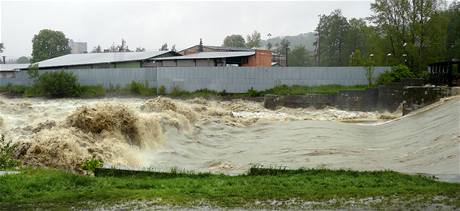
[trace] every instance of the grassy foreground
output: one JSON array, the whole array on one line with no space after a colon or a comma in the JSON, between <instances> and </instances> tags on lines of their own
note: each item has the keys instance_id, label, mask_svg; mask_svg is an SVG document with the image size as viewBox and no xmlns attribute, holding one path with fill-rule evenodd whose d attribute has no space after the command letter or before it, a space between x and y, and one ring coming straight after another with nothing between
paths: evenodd
<instances>
[{"instance_id":1,"label":"grassy foreground","mask_svg":"<svg viewBox=\"0 0 460 211\"><path fill-rule=\"evenodd\" d=\"M413 206L409 203L433 203L433 198L442 198L441 204L453 207L460 207L460 184L454 184L439 182L420 176L412 176L389 171L363 172L340 170L298 170L294 171L254 169L245 175L237 176L212 175L208 174L174 174L168 177L140 176L108 177L97 177L77 175L60 170L40 169L24 169L21 174L0 176L0 208L10 209L19 207L56 206L76 206L89 201L112 204L136 200L155 200L155 205L169 205L192 206L205 203L212 206L231 207L260 207L273 206L268 203L262 203L272 200L285 201L295 199L302 202L311 201L321 202L335 199L334 203L319 204L318 207L343 207L346 200L370 197L384 197L392 200L382 200L371 206L376 207L393 206L395 197L407 206Z\"/></svg>"}]
</instances>

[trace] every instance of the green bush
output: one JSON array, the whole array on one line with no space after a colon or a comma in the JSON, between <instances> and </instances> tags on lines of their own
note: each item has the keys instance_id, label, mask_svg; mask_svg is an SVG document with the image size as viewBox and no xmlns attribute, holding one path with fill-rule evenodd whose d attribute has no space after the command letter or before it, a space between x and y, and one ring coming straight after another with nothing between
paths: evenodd
<instances>
[{"instance_id":1,"label":"green bush","mask_svg":"<svg viewBox=\"0 0 460 211\"><path fill-rule=\"evenodd\" d=\"M129 86L130 91L132 94L136 94L140 95L142 90L143 88L144 90L144 85L140 83L133 81L132 81Z\"/></svg>"},{"instance_id":2,"label":"green bush","mask_svg":"<svg viewBox=\"0 0 460 211\"><path fill-rule=\"evenodd\" d=\"M188 93L187 91L187 95L190 97L207 97L218 96L219 94L218 92L211 90L209 90L205 88L205 89L196 90L196 91Z\"/></svg>"},{"instance_id":3,"label":"green bush","mask_svg":"<svg viewBox=\"0 0 460 211\"><path fill-rule=\"evenodd\" d=\"M106 92L105 88L101 85L89 85L85 86L81 86L80 88L80 92L82 97L101 97L105 96Z\"/></svg>"},{"instance_id":4,"label":"green bush","mask_svg":"<svg viewBox=\"0 0 460 211\"><path fill-rule=\"evenodd\" d=\"M163 85L159 87L158 92L159 95L165 95L166 94L166 90L165 85L164 87Z\"/></svg>"},{"instance_id":5,"label":"green bush","mask_svg":"<svg viewBox=\"0 0 460 211\"><path fill-rule=\"evenodd\" d=\"M17 160L13 158L13 154L15 150L16 146L11 143L11 141L5 141L5 139L3 135L0 138L0 169L4 170L5 169L9 169L14 168L20 165L20 161Z\"/></svg>"},{"instance_id":6,"label":"green bush","mask_svg":"<svg viewBox=\"0 0 460 211\"><path fill-rule=\"evenodd\" d=\"M179 96L183 96L188 94L189 93L183 90L178 86L174 85L176 86L173 86L173 87L170 94L172 96L178 97Z\"/></svg>"},{"instance_id":7,"label":"green bush","mask_svg":"<svg viewBox=\"0 0 460 211\"><path fill-rule=\"evenodd\" d=\"M218 94L221 96L226 96L230 94L228 93L226 93L228 92L224 89L223 91Z\"/></svg>"},{"instance_id":8,"label":"green bush","mask_svg":"<svg viewBox=\"0 0 460 211\"><path fill-rule=\"evenodd\" d=\"M268 94L283 95L287 95L291 94L291 89L293 89L286 85L280 85L278 86L277 86L271 89L264 91L267 92Z\"/></svg>"},{"instance_id":9,"label":"green bush","mask_svg":"<svg viewBox=\"0 0 460 211\"><path fill-rule=\"evenodd\" d=\"M130 85L124 86L126 87L122 87L119 85L115 85L110 84L109 88L105 90L106 94L109 93L109 94L122 95L130 95L131 93L130 89Z\"/></svg>"},{"instance_id":10,"label":"green bush","mask_svg":"<svg viewBox=\"0 0 460 211\"><path fill-rule=\"evenodd\" d=\"M377 82L379 84L387 84L393 82L399 82L405 79L415 78L416 77L415 75L407 66L403 65L396 65L398 66L393 66L391 69L391 71L386 71L379 76Z\"/></svg>"},{"instance_id":11,"label":"green bush","mask_svg":"<svg viewBox=\"0 0 460 211\"><path fill-rule=\"evenodd\" d=\"M80 96L81 92L81 88L76 76L70 72L59 71L55 72L47 72L40 75L38 79L37 86L40 90L43 95L49 97L55 98L70 97L76 97Z\"/></svg>"},{"instance_id":12,"label":"green bush","mask_svg":"<svg viewBox=\"0 0 460 211\"><path fill-rule=\"evenodd\" d=\"M263 91L262 94L286 95L303 95L316 93L317 94L332 94L342 90L363 90L369 87L367 86L369 85L356 85L352 86L332 85L310 86L303 86L295 85L293 86L281 85L274 87L274 88Z\"/></svg>"},{"instance_id":13,"label":"green bush","mask_svg":"<svg viewBox=\"0 0 460 211\"><path fill-rule=\"evenodd\" d=\"M248 96L253 97L258 97L262 95L262 94L263 93L259 92L252 87L247 91Z\"/></svg>"},{"instance_id":14,"label":"green bush","mask_svg":"<svg viewBox=\"0 0 460 211\"><path fill-rule=\"evenodd\" d=\"M43 96L43 95L40 88L38 84L34 84L33 86L29 87L28 86L23 96L26 97L34 97Z\"/></svg>"},{"instance_id":15,"label":"green bush","mask_svg":"<svg viewBox=\"0 0 460 211\"><path fill-rule=\"evenodd\" d=\"M0 87L0 92L3 92L9 95L20 96L24 95L30 88L26 86L20 85L7 84L6 86Z\"/></svg>"},{"instance_id":16,"label":"green bush","mask_svg":"<svg viewBox=\"0 0 460 211\"><path fill-rule=\"evenodd\" d=\"M144 85L144 84L138 82L132 81L129 85L129 86L130 93L137 95L147 96L156 95L156 89L154 88L149 88L149 87Z\"/></svg>"},{"instance_id":17,"label":"green bush","mask_svg":"<svg viewBox=\"0 0 460 211\"><path fill-rule=\"evenodd\" d=\"M96 168L100 168L103 167L103 161L99 159L92 158L92 159L87 160L81 165L83 170L89 171L93 173Z\"/></svg>"}]
</instances>

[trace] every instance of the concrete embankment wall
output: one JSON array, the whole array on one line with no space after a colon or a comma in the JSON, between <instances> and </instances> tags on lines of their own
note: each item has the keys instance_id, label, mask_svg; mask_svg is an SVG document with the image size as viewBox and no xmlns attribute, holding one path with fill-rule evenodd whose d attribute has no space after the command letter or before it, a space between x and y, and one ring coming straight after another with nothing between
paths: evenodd
<instances>
[{"instance_id":1,"label":"concrete embankment wall","mask_svg":"<svg viewBox=\"0 0 460 211\"><path fill-rule=\"evenodd\" d=\"M335 94L320 94L298 95L284 96L266 95L264 99L264 107L271 109L275 109L279 106L298 108L304 108L308 107L321 108L328 106L332 106L343 110L362 111L395 111L402 105L403 115L412 111L435 102L444 97L460 94L460 90L457 88L442 87L422 86L405 86L404 83L394 83L389 85L381 86L364 90L352 90L340 91ZM421 82L414 81L408 84L416 85Z\"/></svg>"},{"instance_id":2,"label":"concrete embankment wall","mask_svg":"<svg viewBox=\"0 0 460 211\"><path fill-rule=\"evenodd\" d=\"M365 67L269 67L263 68L257 67L159 67L157 68L125 68L103 69L69 69L64 71L72 72L77 76L81 84L86 85L102 85L107 88L117 86L123 87L134 81L148 85L150 87L157 87L164 86L169 93L174 87L187 91L194 91L202 89L206 89L221 92L225 90L228 93L243 93L252 88L256 90L261 91L272 88L279 85L296 85L307 86L330 85L334 84L339 85L364 85L368 83L365 74ZM28 78L27 71L14 72L14 78L0 78L0 86L10 84L30 85L32 83ZM374 79L390 67L376 67L374 73ZM55 70L45 70L48 71L57 71Z\"/></svg>"},{"instance_id":3,"label":"concrete embankment wall","mask_svg":"<svg viewBox=\"0 0 460 211\"><path fill-rule=\"evenodd\" d=\"M441 98L459 94L455 92L459 88L439 87L434 87L412 86L408 87L404 88L403 95L403 115L433 103L437 101Z\"/></svg>"}]
</instances>

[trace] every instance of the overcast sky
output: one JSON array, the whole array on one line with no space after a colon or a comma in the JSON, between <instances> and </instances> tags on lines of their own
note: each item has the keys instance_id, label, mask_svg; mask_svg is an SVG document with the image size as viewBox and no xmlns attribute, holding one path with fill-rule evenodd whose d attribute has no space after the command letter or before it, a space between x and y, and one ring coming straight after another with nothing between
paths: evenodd
<instances>
[{"instance_id":1,"label":"overcast sky","mask_svg":"<svg viewBox=\"0 0 460 211\"><path fill-rule=\"evenodd\" d=\"M15 58L26 55L30 56L32 49L32 37L42 29L50 29L62 31L71 40L88 42L88 51L99 44L105 49L115 42L120 43L121 37L125 39L130 49L142 46L148 50L157 50L165 41L170 46L174 44L178 50L197 44L201 37L205 45L221 45L224 37L230 34L241 34L245 36L255 30L260 31L264 40L269 32L274 36L294 35L313 31L318 21L318 14L327 14L337 8L342 9L344 15L348 17L366 17L370 15L370 1L317 1L287 2L283 1L231 2L188 1L184 2L126 1L6 1L1 0L1 39L5 46L4 54L9 58Z\"/></svg>"}]
</instances>

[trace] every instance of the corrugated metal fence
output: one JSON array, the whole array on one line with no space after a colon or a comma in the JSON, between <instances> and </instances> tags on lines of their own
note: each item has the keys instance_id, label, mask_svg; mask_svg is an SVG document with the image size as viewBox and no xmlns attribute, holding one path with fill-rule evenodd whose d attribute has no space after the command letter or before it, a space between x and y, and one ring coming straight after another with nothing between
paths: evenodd
<instances>
[{"instance_id":1,"label":"corrugated metal fence","mask_svg":"<svg viewBox=\"0 0 460 211\"><path fill-rule=\"evenodd\" d=\"M157 68L113 68L111 69L69 69L64 71L73 72L77 76L79 80L82 85L102 85L107 88L117 86L122 87L127 85L133 81L140 82L149 86L150 87L157 87ZM21 71L15 73L15 78L0 78L0 86L9 84L7 83L25 85L30 85L32 82L28 77L27 71ZM60 71L58 70L46 70L47 71ZM45 71L44 69L39 72Z\"/></svg>"},{"instance_id":2,"label":"corrugated metal fence","mask_svg":"<svg viewBox=\"0 0 460 211\"><path fill-rule=\"evenodd\" d=\"M253 88L260 91L268 89L278 85L299 85L312 86L333 84L344 85L356 85L367 84L364 67L274 67L266 68L244 67L159 67L157 68L131 68L109 69L78 69L66 70L74 73L79 79L81 84L86 85L102 85L106 87L117 86L123 87L134 81L142 83L152 87L164 86L169 91L175 86L187 91L193 91L201 89L206 89L218 91L225 91L231 93L237 93L246 92L248 89ZM9 83L26 85L32 83L28 78L27 71L16 72L15 78L0 78L0 85L5 85ZM390 67L376 67L374 73L375 78Z\"/></svg>"}]
</instances>

